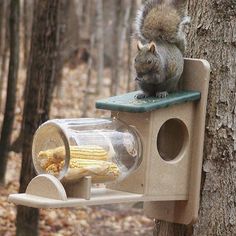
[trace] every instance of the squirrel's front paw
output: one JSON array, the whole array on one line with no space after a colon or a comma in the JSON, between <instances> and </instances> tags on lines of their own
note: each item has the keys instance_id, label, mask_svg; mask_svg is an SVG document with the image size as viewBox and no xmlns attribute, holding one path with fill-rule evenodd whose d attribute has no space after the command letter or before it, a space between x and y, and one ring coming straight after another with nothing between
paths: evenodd
<instances>
[{"instance_id":1,"label":"squirrel's front paw","mask_svg":"<svg viewBox=\"0 0 236 236\"><path fill-rule=\"evenodd\" d=\"M161 92L157 92L156 95L157 98L164 98L168 96L168 92L167 91L163 91Z\"/></svg>"},{"instance_id":2,"label":"squirrel's front paw","mask_svg":"<svg viewBox=\"0 0 236 236\"><path fill-rule=\"evenodd\" d=\"M142 93L138 94L135 96L137 99L143 99L148 97L146 94Z\"/></svg>"}]
</instances>

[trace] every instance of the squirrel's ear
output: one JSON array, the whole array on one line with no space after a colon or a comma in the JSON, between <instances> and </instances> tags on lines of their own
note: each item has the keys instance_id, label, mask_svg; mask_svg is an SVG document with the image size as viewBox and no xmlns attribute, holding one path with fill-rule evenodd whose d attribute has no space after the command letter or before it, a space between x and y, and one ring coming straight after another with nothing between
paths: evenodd
<instances>
[{"instance_id":1,"label":"squirrel's ear","mask_svg":"<svg viewBox=\"0 0 236 236\"><path fill-rule=\"evenodd\" d=\"M142 45L141 41L138 41L137 45L137 49L140 51L143 47L143 43Z\"/></svg>"},{"instance_id":2,"label":"squirrel's ear","mask_svg":"<svg viewBox=\"0 0 236 236\"><path fill-rule=\"evenodd\" d=\"M153 42L151 42L149 46L149 50L150 52L155 53L156 51L156 44Z\"/></svg>"}]
</instances>

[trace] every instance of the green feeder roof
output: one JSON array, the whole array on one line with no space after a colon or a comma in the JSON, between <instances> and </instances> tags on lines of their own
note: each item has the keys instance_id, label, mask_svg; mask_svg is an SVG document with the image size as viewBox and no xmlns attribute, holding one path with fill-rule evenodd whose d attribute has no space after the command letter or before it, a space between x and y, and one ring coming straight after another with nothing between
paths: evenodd
<instances>
[{"instance_id":1,"label":"green feeder roof","mask_svg":"<svg viewBox=\"0 0 236 236\"><path fill-rule=\"evenodd\" d=\"M181 91L174 93L169 94L166 98L157 98L153 97L142 99L138 99L137 100L136 95L140 93L142 91L137 91L129 93L128 93L121 95L111 97L104 99L98 100L96 103L96 108L100 109L116 111L129 112L137 113L148 112L158 109L163 108L177 104L190 101L194 101L199 100L201 96L200 92L196 91Z\"/></svg>"}]
</instances>

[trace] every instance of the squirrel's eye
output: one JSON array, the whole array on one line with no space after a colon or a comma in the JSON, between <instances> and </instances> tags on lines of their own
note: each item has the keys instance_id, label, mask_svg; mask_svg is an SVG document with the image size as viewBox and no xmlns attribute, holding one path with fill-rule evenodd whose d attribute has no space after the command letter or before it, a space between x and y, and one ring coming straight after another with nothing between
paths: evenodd
<instances>
[{"instance_id":1,"label":"squirrel's eye","mask_svg":"<svg viewBox=\"0 0 236 236\"><path fill-rule=\"evenodd\" d=\"M152 62L152 60L148 59L147 62L149 64L153 63Z\"/></svg>"}]
</instances>

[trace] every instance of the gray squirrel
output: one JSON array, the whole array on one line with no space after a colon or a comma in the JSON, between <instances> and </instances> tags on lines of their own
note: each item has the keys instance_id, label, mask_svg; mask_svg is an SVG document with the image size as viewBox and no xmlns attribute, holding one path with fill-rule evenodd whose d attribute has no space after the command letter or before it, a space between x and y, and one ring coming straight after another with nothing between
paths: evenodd
<instances>
[{"instance_id":1,"label":"gray squirrel","mask_svg":"<svg viewBox=\"0 0 236 236\"><path fill-rule=\"evenodd\" d=\"M185 24L189 23L190 19L185 12L185 4L186 0L147 0L138 12L135 23L135 36L138 41L137 47L138 49L134 64L137 76L135 80L136 80L143 93L137 95L138 99L150 97L156 97L161 98L166 97L169 93L177 91L179 80L182 74L184 62L183 55L186 44L185 34L183 29Z\"/></svg>"}]
</instances>

